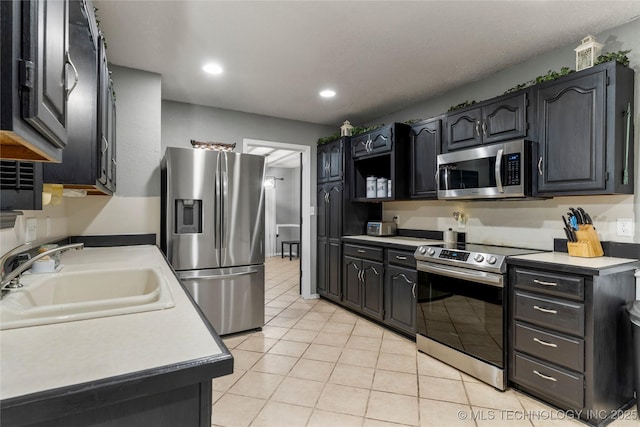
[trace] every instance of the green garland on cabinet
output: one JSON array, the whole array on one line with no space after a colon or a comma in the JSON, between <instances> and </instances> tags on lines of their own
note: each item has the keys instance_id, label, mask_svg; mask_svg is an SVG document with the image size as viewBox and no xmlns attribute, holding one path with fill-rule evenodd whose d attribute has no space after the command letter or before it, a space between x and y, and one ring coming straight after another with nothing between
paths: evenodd
<instances>
[{"instance_id":1,"label":"green garland on cabinet","mask_svg":"<svg viewBox=\"0 0 640 427\"><path fill-rule=\"evenodd\" d=\"M504 92L504 94L512 93L531 86L559 78L575 72L576 71L567 67L563 67L558 71L550 70L545 74L511 88ZM629 67L630 61L627 55L632 50L621 50L623 51L612 52L605 54L599 55L596 60L594 65L596 65L615 60L615 61ZM352 131L352 136L354 136L371 131L379 127L384 126L384 124L370 127L355 126ZM465 101L459 104L450 107L447 112L450 112L471 106L477 103L474 99L473 101ZM341 137L340 130L332 135L318 139L318 145L322 145ZM411 124L419 121L423 119L417 119L413 120L409 120L403 123Z\"/></svg>"}]
</instances>

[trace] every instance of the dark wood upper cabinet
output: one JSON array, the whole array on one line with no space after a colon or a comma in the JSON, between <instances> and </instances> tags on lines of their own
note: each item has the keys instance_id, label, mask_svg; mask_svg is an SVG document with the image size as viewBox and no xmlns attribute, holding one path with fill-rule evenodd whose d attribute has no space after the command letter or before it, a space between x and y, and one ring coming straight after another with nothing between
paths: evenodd
<instances>
[{"instance_id":1,"label":"dark wood upper cabinet","mask_svg":"<svg viewBox=\"0 0 640 427\"><path fill-rule=\"evenodd\" d=\"M343 176L343 139L339 139L317 147L317 159L318 163L317 172L317 182L322 183L331 181L342 180Z\"/></svg>"},{"instance_id":2,"label":"dark wood upper cabinet","mask_svg":"<svg viewBox=\"0 0 640 427\"><path fill-rule=\"evenodd\" d=\"M474 107L447 114L447 129L445 151L451 151L483 144L490 144L517 138L532 137L529 132L530 126L530 115L529 100L531 96L530 90L524 90L475 105Z\"/></svg>"},{"instance_id":3,"label":"dark wood upper cabinet","mask_svg":"<svg viewBox=\"0 0 640 427\"><path fill-rule=\"evenodd\" d=\"M68 99L68 142L61 164L44 164L44 182L64 184L66 188L84 189L91 194L111 194L115 189L115 104L113 96L113 87L109 72L103 38L98 33L92 7L82 0L71 0L69 6L69 31L70 37L69 50L75 62L79 77L77 86Z\"/></svg>"},{"instance_id":4,"label":"dark wood upper cabinet","mask_svg":"<svg viewBox=\"0 0 640 427\"><path fill-rule=\"evenodd\" d=\"M436 179L437 163L437 155L441 153L442 135L442 121L443 117L439 117L415 123L411 126L410 137L410 198L437 198L437 183Z\"/></svg>"},{"instance_id":5,"label":"dark wood upper cabinet","mask_svg":"<svg viewBox=\"0 0 640 427\"><path fill-rule=\"evenodd\" d=\"M2 39L0 69L2 75L1 90L2 111L0 115L0 154L3 159L59 162L62 157L62 150L67 142L67 100L78 80L78 74L68 48L68 18L69 4L68 0L52 1L0 1L0 14L2 18L1 35Z\"/></svg>"},{"instance_id":6,"label":"dark wood upper cabinet","mask_svg":"<svg viewBox=\"0 0 640 427\"><path fill-rule=\"evenodd\" d=\"M633 167L633 98L634 76L633 70L615 62L608 62L545 84L541 84L537 93L539 133L538 194L542 196L621 193L632 194L634 186Z\"/></svg>"},{"instance_id":7,"label":"dark wood upper cabinet","mask_svg":"<svg viewBox=\"0 0 640 427\"><path fill-rule=\"evenodd\" d=\"M351 138L351 154L352 162L350 171L351 175L351 200L361 202L386 201L407 199L409 194L409 168L407 168L409 149L409 125L402 123L393 123L356 136ZM367 198L366 181L368 177L384 178L391 181L391 196L377 198Z\"/></svg>"}]
</instances>

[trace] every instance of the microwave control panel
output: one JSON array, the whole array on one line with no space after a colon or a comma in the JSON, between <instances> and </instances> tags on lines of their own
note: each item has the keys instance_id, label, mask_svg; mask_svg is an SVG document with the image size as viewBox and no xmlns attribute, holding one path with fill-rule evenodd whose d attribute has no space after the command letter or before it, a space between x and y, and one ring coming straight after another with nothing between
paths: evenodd
<instances>
[{"instance_id":1,"label":"microwave control panel","mask_svg":"<svg viewBox=\"0 0 640 427\"><path fill-rule=\"evenodd\" d=\"M513 153L505 155L503 160L506 164L505 171L506 169L506 176L504 180L504 185L521 185L521 153Z\"/></svg>"}]
</instances>

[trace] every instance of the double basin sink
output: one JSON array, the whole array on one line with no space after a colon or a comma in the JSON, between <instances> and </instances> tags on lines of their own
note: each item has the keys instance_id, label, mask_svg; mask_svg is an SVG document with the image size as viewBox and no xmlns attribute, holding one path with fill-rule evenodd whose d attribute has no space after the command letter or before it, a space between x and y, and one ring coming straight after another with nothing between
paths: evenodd
<instances>
[{"instance_id":1,"label":"double basin sink","mask_svg":"<svg viewBox=\"0 0 640 427\"><path fill-rule=\"evenodd\" d=\"M24 274L21 279L24 286L10 291L0 303L0 330L10 329L143 312L171 308L174 304L167 279L159 268L150 267L140 268L108 268L98 266L85 270L41 274Z\"/></svg>"}]
</instances>

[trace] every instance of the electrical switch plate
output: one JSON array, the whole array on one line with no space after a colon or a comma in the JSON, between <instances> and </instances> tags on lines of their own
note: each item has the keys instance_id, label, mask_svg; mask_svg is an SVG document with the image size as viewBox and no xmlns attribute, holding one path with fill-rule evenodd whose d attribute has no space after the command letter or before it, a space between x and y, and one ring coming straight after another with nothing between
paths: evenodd
<instances>
[{"instance_id":1,"label":"electrical switch plate","mask_svg":"<svg viewBox=\"0 0 640 427\"><path fill-rule=\"evenodd\" d=\"M634 237L634 224L633 219L627 218L617 218L617 235L619 236Z\"/></svg>"},{"instance_id":2,"label":"electrical switch plate","mask_svg":"<svg viewBox=\"0 0 640 427\"><path fill-rule=\"evenodd\" d=\"M36 240L37 236L37 219L35 218L27 218L26 221L26 241L29 242Z\"/></svg>"}]
</instances>

